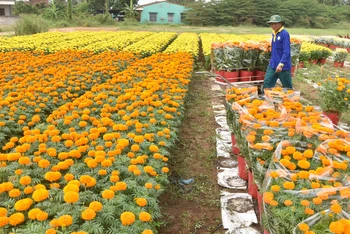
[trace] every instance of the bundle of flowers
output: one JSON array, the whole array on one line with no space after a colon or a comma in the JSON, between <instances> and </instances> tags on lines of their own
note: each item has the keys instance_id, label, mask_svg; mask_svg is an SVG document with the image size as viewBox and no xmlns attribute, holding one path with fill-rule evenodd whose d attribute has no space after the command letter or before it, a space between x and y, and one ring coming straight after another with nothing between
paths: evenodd
<instances>
[{"instance_id":1,"label":"bundle of flowers","mask_svg":"<svg viewBox=\"0 0 350 234\"><path fill-rule=\"evenodd\" d=\"M237 71L241 69L242 69L242 62L243 50L240 46L240 43L238 42L228 42L223 45L224 60L224 67L226 71Z\"/></svg>"},{"instance_id":2,"label":"bundle of flowers","mask_svg":"<svg viewBox=\"0 0 350 234\"><path fill-rule=\"evenodd\" d=\"M334 218L332 221L338 220L337 215L349 213L349 174L345 171L348 163L340 162L335 164L332 156L314 150L318 147L307 141L294 141L282 140L275 151L266 177L264 181L264 189L263 198L264 206L263 223L265 227L271 234L280 233L300 233L299 231L306 233L310 230L308 224L308 218L312 219L315 214L325 214L330 211ZM324 223L317 223L315 227L327 227L324 229L313 229L323 231L328 230L329 221L324 221Z\"/></svg>"},{"instance_id":3,"label":"bundle of flowers","mask_svg":"<svg viewBox=\"0 0 350 234\"><path fill-rule=\"evenodd\" d=\"M201 40L202 44L202 48L204 56L205 62L205 67L208 68L213 68L211 62L211 57L212 43L217 43L225 41L224 39L219 36L219 34L211 33L200 33L199 36Z\"/></svg>"},{"instance_id":4,"label":"bundle of flowers","mask_svg":"<svg viewBox=\"0 0 350 234\"><path fill-rule=\"evenodd\" d=\"M300 99L300 91L295 90L286 88L278 87L273 87L275 88L270 88L264 89L265 96L268 101L277 107L278 107L278 105L284 101L294 102L298 102Z\"/></svg>"},{"instance_id":5,"label":"bundle of flowers","mask_svg":"<svg viewBox=\"0 0 350 234\"><path fill-rule=\"evenodd\" d=\"M278 143L283 139L288 136L288 128L294 128L294 125L283 125L289 118L284 109L276 110L272 104L263 100L256 99L252 101L252 103L246 105L246 110L241 115L243 134L247 143L249 153L244 156L253 173L255 182L259 188L262 188L262 183L264 179L266 171L268 168L273 153Z\"/></svg>"},{"instance_id":6,"label":"bundle of flowers","mask_svg":"<svg viewBox=\"0 0 350 234\"><path fill-rule=\"evenodd\" d=\"M176 39L177 35L177 33L169 32L159 32L161 33L156 33L151 36L150 36L131 45L124 48L123 51L126 51L134 53L139 54L143 57L150 56L150 55L158 53L164 50L172 41Z\"/></svg>"},{"instance_id":7,"label":"bundle of flowers","mask_svg":"<svg viewBox=\"0 0 350 234\"><path fill-rule=\"evenodd\" d=\"M153 221L160 217L157 198L162 191L162 187L166 182L168 148L176 138L176 130L180 123L179 119L183 114L184 102L193 66L193 57L187 53L168 54L157 54L129 66L127 70L116 74L107 82L92 87L91 91L53 111L45 122L32 128L24 127L23 137L11 139L8 145L8 153L0 155L1 164L0 173L2 180L0 187L0 196L2 201L0 226L5 233L75 233L135 233L152 234L158 224ZM171 67L173 72L163 72L164 67ZM10 142L19 142L16 147L10 145Z\"/></svg>"},{"instance_id":8,"label":"bundle of flowers","mask_svg":"<svg viewBox=\"0 0 350 234\"><path fill-rule=\"evenodd\" d=\"M211 70L218 71L224 70L225 69L225 65L224 48L223 50L224 44L222 43L212 43L211 45L210 62L211 66Z\"/></svg>"},{"instance_id":9,"label":"bundle of flowers","mask_svg":"<svg viewBox=\"0 0 350 234\"><path fill-rule=\"evenodd\" d=\"M181 33L166 49L164 52L165 53L183 52L187 52L192 54L195 59L197 59L199 55L199 39L197 34L195 33Z\"/></svg>"},{"instance_id":10,"label":"bundle of flowers","mask_svg":"<svg viewBox=\"0 0 350 234\"><path fill-rule=\"evenodd\" d=\"M296 38L291 38L290 41L291 42L290 47L291 58L292 62L292 66L296 66L299 62L299 60L301 49L301 40L295 39Z\"/></svg>"},{"instance_id":11,"label":"bundle of flowers","mask_svg":"<svg viewBox=\"0 0 350 234\"><path fill-rule=\"evenodd\" d=\"M39 123L47 118L48 114L53 110L66 103L74 100L89 90L94 85L99 82L103 82L112 77L112 74L122 71L126 66L138 59L133 54L127 53L106 52L99 54L92 54L91 52L75 51L62 51L47 55L42 54L34 55L29 53L17 52L13 52L1 53L2 61L3 74L0 79L0 90L3 95L1 99L0 120L0 148L7 150L3 146L10 137L19 137L24 126L32 126Z\"/></svg>"},{"instance_id":12,"label":"bundle of flowers","mask_svg":"<svg viewBox=\"0 0 350 234\"><path fill-rule=\"evenodd\" d=\"M271 56L271 43L267 41L260 41L260 48L262 51L259 55L258 60L256 65L257 69L262 71L266 71L267 68L269 64Z\"/></svg>"},{"instance_id":13,"label":"bundle of flowers","mask_svg":"<svg viewBox=\"0 0 350 234\"><path fill-rule=\"evenodd\" d=\"M256 69L256 65L259 58L259 56L262 51L258 42L244 42L240 43L240 46L243 50L242 63L242 67L244 70L253 71Z\"/></svg>"},{"instance_id":14,"label":"bundle of flowers","mask_svg":"<svg viewBox=\"0 0 350 234\"><path fill-rule=\"evenodd\" d=\"M321 92L322 102L321 106L324 111L327 112L335 112L342 113L350 108L350 80L349 80L345 78L338 78L340 77L332 78L330 77L326 79L319 83Z\"/></svg>"}]
</instances>

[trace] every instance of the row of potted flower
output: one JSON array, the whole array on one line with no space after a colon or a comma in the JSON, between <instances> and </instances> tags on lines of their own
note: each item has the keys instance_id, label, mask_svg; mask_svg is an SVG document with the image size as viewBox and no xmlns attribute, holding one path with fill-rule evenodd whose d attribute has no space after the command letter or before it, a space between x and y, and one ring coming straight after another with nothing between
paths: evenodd
<instances>
[{"instance_id":1,"label":"row of potted flower","mask_svg":"<svg viewBox=\"0 0 350 234\"><path fill-rule=\"evenodd\" d=\"M174 54L157 54L134 63L121 72L111 74L111 78L104 83L98 83L79 97L53 110L47 119L23 128L23 136L9 139L5 153L0 154L1 165L0 174L2 181L0 185L0 197L3 202L0 208L0 225L3 233L14 232L43 233L51 234L60 233L133 233L152 234L156 229L156 223L152 221L160 217L160 213L157 198L163 190L162 186L167 183L167 171L168 149L175 140L176 130L181 122L177 119L183 115L184 102L194 62L192 56L186 52ZM170 68L167 72L163 72L164 67Z\"/></svg>"},{"instance_id":2,"label":"row of potted flower","mask_svg":"<svg viewBox=\"0 0 350 234\"><path fill-rule=\"evenodd\" d=\"M323 231L329 230L335 234L333 221L349 219L348 196L343 194L349 189L348 180L342 177L348 177L348 170L347 165L348 161L350 133L342 130L335 130L327 118L323 117L320 109L302 104L298 93L291 90L274 89L266 91L266 99L259 99L255 88L247 86L242 88L234 87L229 89L227 94L228 106L228 122L238 146L254 176L254 182L263 194L264 207L262 203L262 197L255 191L252 182L248 187L248 192L259 200L260 210L264 210L263 219L264 226L272 233L303 233L307 231L318 230L321 226ZM343 199L331 203L328 198L320 195L324 189L319 191L323 186L327 186L326 194L331 192L332 196L339 193ZM327 149L340 144L346 156L341 157L334 155L337 151ZM333 219L325 219L319 216L321 212L333 214ZM315 178L321 186L311 187ZM333 174L333 183L327 183ZM313 220L322 221L317 226ZM323 143L326 139L331 139L332 145L327 141ZM309 205L313 202L318 205ZM327 151L327 155L321 154ZM322 186L323 181L327 182Z\"/></svg>"},{"instance_id":3,"label":"row of potted flower","mask_svg":"<svg viewBox=\"0 0 350 234\"><path fill-rule=\"evenodd\" d=\"M337 48L341 48L347 50L347 52L350 52L350 41L348 38L330 37L316 37L318 38L314 38L314 42L321 45L325 46L333 50L334 50Z\"/></svg>"}]
</instances>

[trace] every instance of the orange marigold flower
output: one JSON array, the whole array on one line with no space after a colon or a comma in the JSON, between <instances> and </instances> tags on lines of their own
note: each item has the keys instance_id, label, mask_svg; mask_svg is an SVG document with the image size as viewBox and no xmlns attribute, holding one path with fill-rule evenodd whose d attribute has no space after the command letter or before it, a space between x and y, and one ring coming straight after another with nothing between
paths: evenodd
<instances>
[{"instance_id":1,"label":"orange marigold flower","mask_svg":"<svg viewBox=\"0 0 350 234\"><path fill-rule=\"evenodd\" d=\"M59 227L60 226L65 227L69 226L73 223L73 219L72 216L68 215L62 215L64 216L60 216L58 220Z\"/></svg>"},{"instance_id":2,"label":"orange marigold flower","mask_svg":"<svg viewBox=\"0 0 350 234\"><path fill-rule=\"evenodd\" d=\"M15 210L19 211L23 211L28 210L33 203L33 200L29 198L25 198L25 199L18 200L15 204L14 209L15 207Z\"/></svg>"},{"instance_id":3,"label":"orange marigold flower","mask_svg":"<svg viewBox=\"0 0 350 234\"><path fill-rule=\"evenodd\" d=\"M284 182L283 185L284 188L288 190L292 190L296 187L295 186L294 182Z\"/></svg>"},{"instance_id":4,"label":"orange marigold flower","mask_svg":"<svg viewBox=\"0 0 350 234\"><path fill-rule=\"evenodd\" d=\"M31 177L29 176L24 176L20 178L19 183L22 185L27 185L31 183Z\"/></svg>"},{"instance_id":5,"label":"orange marigold flower","mask_svg":"<svg viewBox=\"0 0 350 234\"><path fill-rule=\"evenodd\" d=\"M303 206L309 206L310 204L311 203L307 200L303 200L299 203Z\"/></svg>"},{"instance_id":6,"label":"orange marigold flower","mask_svg":"<svg viewBox=\"0 0 350 234\"><path fill-rule=\"evenodd\" d=\"M135 198L136 202L137 205L143 207L147 205L147 199L143 198Z\"/></svg>"},{"instance_id":7,"label":"orange marigold flower","mask_svg":"<svg viewBox=\"0 0 350 234\"><path fill-rule=\"evenodd\" d=\"M294 204L293 203L291 200L285 200L284 203L286 206L290 206Z\"/></svg>"},{"instance_id":8,"label":"orange marigold flower","mask_svg":"<svg viewBox=\"0 0 350 234\"><path fill-rule=\"evenodd\" d=\"M169 168L167 167L163 167L162 170L163 173L168 173L169 172Z\"/></svg>"},{"instance_id":9,"label":"orange marigold flower","mask_svg":"<svg viewBox=\"0 0 350 234\"><path fill-rule=\"evenodd\" d=\"M9 217L9 223L13 226L17 226L17 225L22 223L25 219L24 215L21 213L18 212L13 214Z\"/></svg>"},{"instance_id":10,"label":"orange marigold flower","mask_svg":"<svg viewBox=\"0 0 350 234\"><path fill-rule=\"evenodd\" d=\"M308 161L304 160L300 160L299 162L298 160L298 166L303 169L308 169L310 167L310 163Z\"/></svg>"},{"instance_id":11,"label":"orange marigold flower","mask_svg":"<svg viewBox=\"0 0 350 234\"><path fill-rule=\"evenodd\" d=\"M150 189L154 186L153 185L152 183L145 183L145 188Z\"/></svg>"},{"instance_id":12,"label":"orange marigold flower","mask_svg":"<svg viewBox=\"0 0 350 234\"><path fill-rule=\"evenodd\" d=\"M276 185L272 185L274 186L271 186L271 190L274 192L276 192L280 191L280 186Z\"/></svg>"},{"instance_id":13,"label":"orange marigold flower","mask_svg":"<svg viewBox=\"0 0 350 234\"><path fill-rule=\"evenodd\" d=\"M9 197L15 198L16 197L20 196L21 195L21 191L18 189L11 189L9 192Z\"/></svg>"},{"instance_id":14,"label":"orange marigold flower","mask_svg":"<svg viewBox=\"0 0 350 234\"><path fill-rule=\"evenodd\" d=\"M48 190L44 189L37 189L37 191L36 189L32 195L33 200L37 202L43 201L44 200L48 198L49 197L49 193Z\"/></svg>"},{"instance_id":15,"label":"orange marigold flower","mask_svg":"<svg viewBox=\"0 0 350 234\"><path fill-rule=\"evenodd\" d=\"M95 218L96 217L96 213L95 210L92 209L92 208L88 208L86 209L82 212L81 216L83 220L91 220Z\"/></svg>"},{"instance_id":16,"label":"orange marigold flower","mask_svg":"<svg viewBox=\"0 0 350 234\"><path fill-rule=\"evenodd\" d=\"M330 208L332 212L338 214L342 211L342 207L337 203L333 204L332 204Z\"/></svg>"},{"instance_id":17,"label":"orange marigold flower","mask_svg":"<svg viewBox=\"0 0 350 234\"><path fill-rule=\"evenodd\" d=\"M102 193L102 197L106 199L110 199L114 198L115 194L115 192L111 190L104 190Z\"/></svg>"},{"instance_id":18,"label":"orange marigold flower","mask_svg":"<svg viewBox=\"0 0 350 234\"><path fill-rule=\"evenodd\" d=\"M335 222L331 222L331 225L330 223L329 228L331 232L336 234L340 234L344 233L345 229L344 231L344 226L341 222L337 221Z\"/></svg>"},{"instance_id":19,"label":"orange marigold flower","mask_svg":"<svg viewBox=\"0 0 350 234\"><path fill-rule=\"evenodd\" d=\"M78 201L79 199L79 193L74 191L68 191L68 192L64 194L64 201L67 203L74 203Z\"/></svg>"},{"instance_id":20,"label":"orange marigold flower","mask_svg":"<svg viewBox=\"0 0 350 234\"><path fill-rule=\"evenodd\" d=\"M55 234L58 232L54 229L50 228L51 229L46 230L45 234Z\"/></svg>"},{"instance_id":21,"label":"orange marigold flower","mask_svg":"<svg viewBox=\"0 0 350 234\"><path fill-rule=\"evenodd\" d=\"M143 231L142 234L154 234L152 230L148 229L147 229Z\"/></svg>"},{"instance_id":22,"label":"orange marigold flower","mask_svg":"<svg viewBox=\"0 0 350 234\"><path fill-rule=\"evenodd\" d=\"M123 212L120 217L120 219L122 223L124 226L128 226L132 224L133 222L134 224L135 219L135 215L131 212Z\"/></svg>"},{"instance_id":23,"label":"orange marigold flower","mask_svg":"<svg viewBox=\"0 0 350 234\"><path fill-rule=\"evenodd\" d=\"M150 221L152 217L151 216L148 212L144 212L144 211L139 214L139 219L144 222L146 222Z\"/></svg>"},{"instance_id":24,"label":"orange marigold flower","mask_svg":"<svg viewBox=\"0 0 350 234\"><path fill-rule=\"evenodd\" d=\"M8 216L7 215L7 209L2 207L0 207L0 217Z\"/></svg>"},{"instance_id":25,"label":"orange marigold flower","mask_svg":"<svg viewBox=\"0 0 350 234\"><path fill-rule=\"evenodd\" d=\"M100 212L98 211L102 210L103 206L100 202L96 201L94 201L89 204L89 208L93 209L95 212Z\"/></svg>"},{"instance_id":26,"label":"orange marigold flower","mask_svg":"<svg viewBox=\"0 0 350 234\"><path fill-rule=\"evenodd\" d=\"M305 223L302 223L298 225L298 227L301 231L305 232L309 230L309 226Z\"/></svg>"},{"instance_id":27,"label":"orange marigold flower","mask_svg":"<svg viewBox=\"0 0 350 234\"><path fill-rule=\"evenodd\" d=\"M2 227L8 224L9 222L9 218L5 216L1 216L3 217L0 217L0 227Z\"/></svg>"}]
</instances>

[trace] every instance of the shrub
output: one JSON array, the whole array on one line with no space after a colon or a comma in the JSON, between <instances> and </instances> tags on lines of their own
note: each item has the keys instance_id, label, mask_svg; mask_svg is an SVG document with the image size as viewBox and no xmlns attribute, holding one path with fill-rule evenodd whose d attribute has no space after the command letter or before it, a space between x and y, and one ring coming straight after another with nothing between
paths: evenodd
<instances>
[{"instance_id":1,"label":"shrub","mask_svg":"<svg viewBox=\"0 0 350 234\"><path fill-rule=\"evenodd\" d=\"M111 17L109 14L99 14L95 15L94 19L97 21L101 24L111 25L115 24L115 22Z\"/></svg>"},{"instance_id":2,"label":"shrub","mask_svg":"<svg viewBox=\"0 0 350 234\"><path fill-rule=\"evenodd\" d=\"M21 15L21 17L16 23L14 27L15 35L29 35L43 32L47 32L49 27L48 23L42 17L35 15Z\"/></svg>"}]
</instances>

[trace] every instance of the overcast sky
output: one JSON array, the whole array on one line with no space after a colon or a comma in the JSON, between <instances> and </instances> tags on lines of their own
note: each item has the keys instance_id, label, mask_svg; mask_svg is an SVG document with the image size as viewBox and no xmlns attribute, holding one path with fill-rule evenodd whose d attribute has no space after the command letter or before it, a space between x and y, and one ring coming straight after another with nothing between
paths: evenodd
<instances>
[{"instance_id":1,"label":"overcast sky","mask_svg":"<svg viewBox=\"0 0 350 234\"><path fill-rule=\"evenodd\" d=\"M139 0L138 3L138 5L142 5L154 2L156 2L156 0Z\"/></svg>"}]
</instances>

